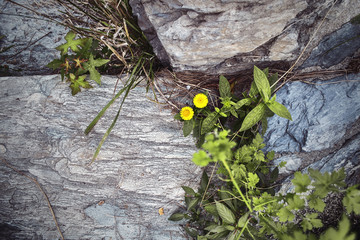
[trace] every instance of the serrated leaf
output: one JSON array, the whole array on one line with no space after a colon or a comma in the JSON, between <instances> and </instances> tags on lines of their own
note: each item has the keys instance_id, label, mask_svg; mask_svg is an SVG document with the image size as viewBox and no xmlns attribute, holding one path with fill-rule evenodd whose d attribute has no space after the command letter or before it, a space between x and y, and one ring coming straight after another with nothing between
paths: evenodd
<instances>
[{"instance_id":1,"label":"serrated leaf","mask_svg":"<svg viewBox=\"0 0 360 240\"><path fill-rule=\"evenodd\" d=\"M100 86L101 82L101 77L100 73L96 70L96 67L99 67L105 64L111 60L107 59L94 59L94 57L91 53L88 61L84 63L84 68L89 71L90 75L90 79L96 81Z\"/></svg>"},{"instance_id":2,"label":"serrated leaf","mask_svg":"<svg viewBox=\"0 0 360 240\"><path fill-rule=\"evenodd\" d=\"M316 211L323 212L325 208L326 205L323 200L314 195L309 195L310 198L309 203L309 207L315 209Z\"/></svg>"},{"instance_id":3,"label":"serrated leaf","mask_svg":"<svg viewBox=\"0 0 360 240\"><path fill-rule=\"evenodd\" d=\"M261 70L255 66L254 67L254 81L256 85L259 92L263 99L269 99L271 95L271 91L270 87L269 82L265 73Z\"/></svg>"},{"instance_id":4,"label":"serrated leaf","mask_svg":"<svg viewBox=\"0 0 360 240\"><path fill-rule=\"evenodd\" d=\"M279 215L279 221L282 222L290 221L294 220L295 216L291 211L286 208L281 208L277 214L278 217Z\"/></svg>"},{"instance_id":5,"label":"serrated leaf","mask_svg":"<svg viewBox=\"0 0 360 240\"><path fill-rule=\"evenodd\" d=\"M255 125L255 124L261 120L264 115L266 107L267 106L263 103L260 103L260 104L250 111L246 116L239 131L244 131L249 129Z\"/></svg>"},{"instance_id":6,"label":"serrated leaf","mask_svg":"<svg viewBox=\"0 0 360 240\"><path fill-rule=\"evenodd\" d=\"M171 215L168 219L168 220L173 221L179 221L183 219L184 218L184 214L180 213L175 213Z\"/></svg>"},{"instance_id":7,"label":"serrated leaf","mask_svg":"<svg viewBox=\"0 0 360 240\"><path fill-rule=\"evenodd\" d=\"M288 199L288 204L287 208L290 210L298 210L304 208L305 204L305 203L304 199L301 199L300 196L296 195L294 196L293 197L293 198Z\"/></svg>"},{"instance_id":8,"label":"serrated leaf","mask_svg":"<svg viewBox=\"0 0 360 240\"><path fill-rule=\"evenodd\" d=\"M231 97L231 90L230 85L227 79L222 75L220 77L219 83L219 87L220 97L224 98L229 97Z\"/></svg>"},{"instance_id":9,"label":"serrated leaf","mask_svg":"<svg viewBox=\"0 0 360 240\"><path fill-rule=\"evenodd\" d=\"M76 35L73 31L69 31L65 37L66 43L55 48L60 51L61 51L61 55L63 55L67 53L69 48L73 51L75 52L79 52L80 50L78 46L83 46L86 41L86 39L74 39Z\"/></svg>"},{"instance_id":10,"label":"serrated leaf","mask_svg":"<svg viewBox=\"0 0 360 240\"><path fill-rule=\"evenodd\" d=\"M194 118L190 119L192 120L185 120L183 126L183 133L184 137L186 137L191 134L192 131L194 127Z\"/></svg>"},{"instance_id":11,"label":"serrated leaf","mask_svg":"<svg viewBox=\"0 0 360 240\"><path fill-rule=\"evenodd\" d=\"M271 101L267 103L266 102L266 106L273 112L279 116L287 119L292 121L292 118L290 113L287 108L283 105L275 101L271 102Z\"/></svg>"},{"instance_id":12,"label":"serrated leaf","mask_svg":"<svg viewBox=\"0 0 360 240\"><path fill-rule=\"evenodd\" d=\"M311 177L315 180L313 184L311 185L313 185L315 189L314 194L322 198L326 197L327 194L332 191L337 192L339 191L339 187L343 187L346 185L344 181L345 177L345 173L343 168L338 171L335 171L330 174L331 173L326 172L323 174L320 173L320 171L312 169L308 169L308 173L309 172Z\"/></svg>"},{"instance_id":13,"label":"serrated leaf","mask_svg":"<svg viewBox=\"0 0 360 240\"><path fill-rule=\"evenodd\" d=\"M69 81L71 82L70 87L72 90L72 94L73 96L77 94L77 93L81 91L80 87L87 88L92 88L92 87L86 80L85 82L86 75L78 76L73 75L75 74L70 74L69 77Z\"/></svg>"},{"instance_id":14,"label":"serrated leaf","mask_svg":"<svg viewBox=\"0 0 360 240\"><path fill-rule=\"evenodd\" d=\"M193 154L193 156L192 161L197 165L203 167L207 166L212 160L207 154L205 151L201 150L198 152Z\"/></svg>"},{"instance_id":15,"label":"serrated leaf","mask_svg":"<svg viewBox=\"0 0 360 240\"><path fill-rule=\"evenodd\" d=\"M343 202L344 206L345 206L348 213L349 215L352 211L353 212L358 215L360 214L360 190L356 189L357 186L354 186L347 189L347 192L342 202Z\"/></svg>"},{"instance_id":16,"label":"serrated leaf","mask_svg":"<svg viewBox=\"0 0 360 240\"><path fill-rule=\"evenodd\" d=\"M316 218L318 217L318 214L316 213L309 213L307 214L306 214L301 223L301 225L303 229L304 232L308 230L312 230L314 228L319 228L323 226L323 225L320 219Z\"/></svg>"},{"instance_id":17,"label":"serrated leaf","mask_svg":"<svg viewBox=\"0 0 360 240\"><path fill-rule=\"evenodd\" d=\"M235 217L231 210L227 208L224 204L221 203L216 201L216 205L217 211L223 222L229 224L234 224L235 222Z\"/></svg>"},{"instance_id":18,"label":"serrated leaf","mask_svg":"<svg viewBox=\"0 0 360 240\"><path fill-rule=\"evenodd\" d=\"M64 62L59 59L55 59L46 65L47 67L52 69L55 70L59 68L60 68L63 63Z\"/></svg>"},{"instance_id":19,"label":"serrated leaf","mask_svg":"<svg viewBox=\"0 0 360 240\"><path fill-rule=\"evenodd\" d=\"M212 112L203 120L201 130L201 134L205 134L213 130L217 121L219 118L219 114L216 112Z\"/></svg>"},{"instance_id":20,"label":"serrated leaf","mask_svg":"<svg viewBox=\"0 0 360 240\"><path fill-rule=\"evenodd\" d=\"M185 186L181 186L187 195L191 196L195 196L196 193L195 192L192 188Z\"/></svg>"},{"instance_id":21,"label":"serrated leaf","mask_svg":"<svg viewBox=\"0 0 360 240\"><path fill-rule=\"evenodd\" d=\"M255 188L257 183L258 183L260 179L259 178L256 173L249 172L248 175L247 182L249 187L251 188Z\"/></svg>"},{"instance_id":22,"label":"serrated leaf","mask_svg":"<svg viewBox=\"0 0 360 240\"><path fill-rule=\"evenodd\" d=\"M311 181L310 177L306 174L302 174L301 172L295 172L294 177L294 179L290 181L294 184L295 188L295 192L298 193L306 192L308 189L306 188L310 185Z\"/></svg>"},{"instance_id":23,"label":"serrated leaf","mask_svg":"<svg viewBox=\"0 0 360 240\"><path fill-rule=\"evenodd\" d=\"M350 228L351 230L349 219L345 216L347 215L343 215L342 219L339 224L338 229L338 230L333 229L335 228L329 228L325 233L321 235L319 240L344 240L355 240L356 236L355 233L350 233Z\"/></svg>"}]
</instances>

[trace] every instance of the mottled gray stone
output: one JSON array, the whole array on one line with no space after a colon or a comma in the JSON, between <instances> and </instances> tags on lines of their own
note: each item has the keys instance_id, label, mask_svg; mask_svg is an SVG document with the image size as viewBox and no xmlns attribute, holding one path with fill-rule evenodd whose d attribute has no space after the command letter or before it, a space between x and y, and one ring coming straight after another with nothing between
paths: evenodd
<instances>
[{"instance_id":1,"label":"mottled gray stone","mask_svg":"<svg viewBox=\"0 0 360 240\"><path fill-rule=\"evenodd\" d=\"M101 86L87 91L83 91L73 98L67 84L60 82L60 76L33 76L29 77L0 77L0 144L1 148L0 157L24 173L36 178L47 194L53 207L65 239L145 239L152 240L185 239L179 224L166 220L180 204L184 193L180 185L189 185L195 187L198 183L201 170L189 160L195 149L193 141L183 137L180 124L174 120L170 110L165 110L147 99L145 88L140 86L131 91L117 124L105 143L97 159L92 165L88 166L97 145L117 112L118 103L111 107L89 136L85 136L83 132L86 127L107 102L111 99L117 77L103 77ZM8 239L59 239L58 233L44 197L33 182L9 168L0 160L0 227L0 236L5 233ZM158 212L159 208L164 208L165 215L160 216Z\"/></svg>"},{"instance_id":2,"label":"mottled gray stone","mask_svg":"<svg viewBox=\"0 0 360 240\"><path fill-rule=\"evenodd\" d=\"M9 47L13 45L10 49L0 54L0 64L3 68L6 64L9 68L9 72L1 69L1 75L15 75L19 76L24 75L47 74L53 71L45 66L54 59L59 58L59 52L54 48L65 41L63 38L68 30L63 26L55 23L44 17L15 4L5 0L0 0L0 6L1 10L0 17L0 35L5 36L0 42L1 48ZM17 0L16 3L24 5L29 8L33 9L39 13L54 17L59 20L60 11L62 10L59 5L51 1Z\"/></svg>"},{"instance_id":3,"label":"mottled gray stone","mask_svg":"<svg viewBox=\"0 0 360 240\"><path fill-rule=\"evenodd\" d=\"M289 121L285 119L275 116L269 120L269 127L265 139L268 147L278 152L308 152L327 149L343 142L348 128L360 117L360 74L338 77L328 81L315 81L310 84L301 82L290 82L277 92L277 100L281 103L287 106L292 115L293 121Z\"/></svg>"},{"instance_id":4,"label":"mottled gray stone","mask_svg":"<svg viewBox=\"0 0 360 240\"><path fill-rule=\"evenodd\" d=\"M287 191L292 188L289 182L292 174L296 171L305 171L309 168L317 169L323 172L332 172L344 167L347 174L347 181L352 184L359 183L360 163L360 74L353 74L335 78L328 81L314 81L310 83L294 82L287 83L277 94L277 100L284 104L288 108L292 115L293 121L289 121L276 116L270 119L268 131L265 136L266 150L273 150L278 153L278 158L274 161L275 166L284 160L288 163L279 172L284 176L290 176L283 180L282 191Z\"/></svg>"},{"instance_id":5,"label":"mottled gray stone","mask_svg":"<svg viewBox=\"0 0 360 240\"><path fill-rule=\"evenodd\" d=\"M148 37L158 57L165 63L170 64L176 71L189 70L203 71L207 73L229 73L250 68L255 64L267 63L275 61L292 61L298 57L334 2L330 0L314 1L301 1L297 0L285 1L278 0L240 1L231 1L175 0L163 1L135 0L131 2L134 14L138 17L140 27ZM356 0L345 0L337 3L327 16L322 27L313 38L307 50L313 49L323 37L335 31L357 14L360 3Z\"/></svg>"},{"instance_id":6,"label":"mottled gray stone","mask_svg":"<svg viewBox=\"0 0 360 240\"><path fill-rule=\"evenodd\" d=\"M312 52L310 56L302 66L304 68L314 66L320 66L323 68L328 68L332 66L336 65L342 62L346 57L350 57L354 55L360 48L360 24L355 24L347 23L338 30L327 36L326 36Z\"/></svg>"}]
</instances>

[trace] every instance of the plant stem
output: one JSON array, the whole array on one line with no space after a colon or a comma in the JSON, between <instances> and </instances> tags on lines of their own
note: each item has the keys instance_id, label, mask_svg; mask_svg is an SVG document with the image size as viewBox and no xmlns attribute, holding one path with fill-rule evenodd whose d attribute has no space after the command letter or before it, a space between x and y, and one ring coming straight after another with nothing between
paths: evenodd
<instances>
[{"instance_id":1,"label":"plant stem","mask_svg":"<svg viewBox=\"0 0 360 240\"><path fill-rule=\"evenodd\" d=\"M228 172L231 180L238 192L248 208L250 212L253 212L252 208L249 202L245 197L241 191L231 172L231 171L226 161L227 160L221 160L224 166Z\"/></svg>"}]
</instances>

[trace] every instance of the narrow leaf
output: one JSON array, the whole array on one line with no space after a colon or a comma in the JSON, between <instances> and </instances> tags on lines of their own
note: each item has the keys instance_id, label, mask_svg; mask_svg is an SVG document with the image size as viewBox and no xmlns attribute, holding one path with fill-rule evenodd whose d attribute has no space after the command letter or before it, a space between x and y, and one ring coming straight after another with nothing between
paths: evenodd
<instances>
[{"instance_id":1,"label":"narrow leaf","mask_svg":"<svg viewBox=\"0 0 360 240\"><path fill-rule=\"evenodd\" d=\"M168 220L173 221L179 221L183 219L184 218L184 214L180 213L175 213L171 215L168 219Z\"/></svg>"},{"instance_id":2,"label":"narrow leaf","mask_svg":"<svg viewBox=\"0 0 360 240\"><path fill-rule=\"evenodd\" d=\"M260 93L263 99L269 99L271 94L271 90L270 87L269 82L265 73L261 70L255 66L254 67L254 80L258 90Z\"/></svg>"},{"instance_id":3,"label":"narrow leaf","mask_svg":"<svg viewBox=\"0 0 360 240\"><path fill-rule=\"evenodd\" d=\"M213 130L214 127L216 123L219 118L219 114L216 112L212 112L203 120L201 130L201 134L205 134Z\"/></svg>"},{"instance_id":4,"label":"narrow leaf","mask_svg":"<svg viewBox=\"0 0 360 240\"><path fill-rule=\"evenodd\" d=\"M219 83L219 87L220 97L224 98L226 97L230 97L231 95L231 90L230 85L227 79L222 75L220 77Z\"/></svg>"},{"instance_id":5,"label":"narrow leaf","mask_svg":"<svg viewBox=\"0 0 360 240\"><path fill-rule=\"evenodd\" d=\"M240 129L240 133L242 131L244 131L249 129L262 119L265 113L266 106L264 103L260 103L260 104L250 111L245 118Z\"/></svg>"},{"instance_id":6,"label":"narrow leaf","mask_svg":"<svg viewBox=\"0 0 360 240\"><path fill-rule=\"evenodd\" d=\"M279 103L274 101L275 102L269 102L266 104L269 109L273 112L279 116L287 119L292 121L292 118L290 113L287 108L283 105Z\"/></svg>"}]
</instances>

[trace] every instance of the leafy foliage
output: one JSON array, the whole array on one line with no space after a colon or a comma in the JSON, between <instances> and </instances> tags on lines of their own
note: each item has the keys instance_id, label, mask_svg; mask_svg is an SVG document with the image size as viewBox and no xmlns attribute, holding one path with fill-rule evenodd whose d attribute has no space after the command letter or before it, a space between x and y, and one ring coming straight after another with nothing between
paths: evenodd
<instances>
[{"instance_id":1,"label":"leafy foliage","mask_svg":"<svg viewBox=\"0 0 360 240\"><path fill-rule=\"evenodd\" d=\"M81 38L75 39L76 35L73 31L69 31L65 37L66 43L65 43L55 48L60 51L60 59L55 59L46 66L55 70L60 69L62 79L66 78L69 83L70 81L70 87L72 91L72 95L75 95L81 91L81 88L93 88L87 80L86 82L86 73L89 72L91 81L93 80L100 85L101 83L100 77L101 77L100 73L96 69L96 67L100 67L109 62L109 59L94 58L94 54L96 54L96 49L97 43L93 43L92 38ZM71 51L70 53L69 48Z\"/></svg>"},{"instance_id":2,"label":"leafy foliage","mask_svg":"<svg viewBox=\"0 0 360 240\"><path fill-rule=\"evenodd\" d=\"M188 188L183 188L185 192L185 201L188 211L182 215L176 213L169 218L170 220L187 219L187 231L192 238L201 239L297 239L311 240L320 239L353 239L354 234L349 234L349 221L345 216L340 222L338 230L332 229L326 229L319 237L311 232L323 227L323 223L319 217L326 207L325 198L331 193L346 193L343 199L343 203L348 213L360 214L360 190L355 186L346 189L344 169L330 173L322 173L318 170L308 169L308 173L296 172L291 181L294 187L293 193L275 194L274 184L278 177L279 169L286 163L281 163L277 166L271 166L271 162L274 158L275 154L271 151L266 154L261 150L265 147L262 136L258 132L257 125L261 122L266 124L266 119L275 114L290 120L291 116L286 107L277 102L270 85L277 80L277 75L269 76L267 68L263 71L254 66L254 81L248 93L243 93L244 99L238 100L232 95L230 85L225 77L221 76L219 83L220 100L223 106L212 111L208 108L202 109L195 109L195 118L192 127L194 138L204 137L199 151L193 154L193 162L199 166L203 167L216 162L218 177L225 183L220 187L215 187L209 180L205 171L198 192ZM223 123L231 117L238 119L237 129ZM184 129L188 128L185 120ZM195 130L201 127L201 131Z\"/></svg>"}]
</instances>

